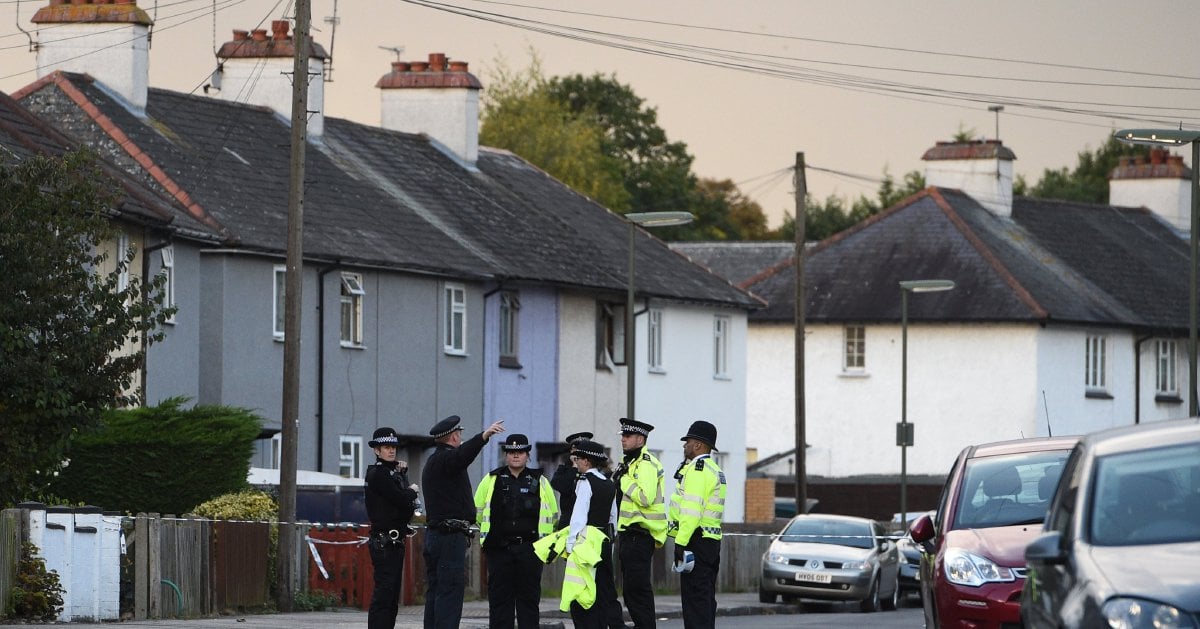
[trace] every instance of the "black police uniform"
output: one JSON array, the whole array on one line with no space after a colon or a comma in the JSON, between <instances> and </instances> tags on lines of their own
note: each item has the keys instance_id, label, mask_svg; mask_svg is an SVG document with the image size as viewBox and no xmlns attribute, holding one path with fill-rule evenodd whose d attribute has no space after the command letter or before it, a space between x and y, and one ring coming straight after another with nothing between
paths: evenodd
<instances>
[{"instance_id":1,"label":"black police uniform","mask_svg":"<svg viewBox=\"0 0 1200 629\"><path fill-rule=\"evenodd\" d=\"M595 567L596 599L591 608L585 610L576 602L571 602L570 613L574 626L578 629L613 627L624 627L620 604L617 599L612 562L612 544L611 537L613 526L611 520L612 508L616 494L616 488L610 479L590 473L577 475L577 481L587 482L590 486L592 495L588 505L576 505L580 508L586 508L587 516L587 524L606 532L607 537L602 545L601 560Z\"/></svg>"},{"instance_id":2,"label":"black police uniform","mask_svg":"<svg viewBox=\"0 0 1200 629\"><path fill-rule=\"evenodd\" d=\"M468 469L477 457L486 441L481 432L455 448L446 444L439 444L426 462L421 476L428 524L424 552L427 573L426 580L427 585L424 621L425 628L456 629L460 623L465 586L465 555L472 532L469 527L476 517ZM458 426L459 416L452 416L435 425L430 434L436 438L462 428Z\"/></svg>"},{"instance_id":3,"label":"black police uniform","mask_svg":"<svg viewBox=\"0 0 1200 629\"><path fill-rule=\"evenodd\" d=\"M515 478L505 465L489 473L496 478L491 501L491 529L483 545L487 560L488 572L489 625L492 629L513 627L514 607L520 629L539 627L542 564L533 551L532 542L538 539L538 523L541 505L539 490L541 470L526 468Z\"/></svg>"},{"instance_id":4,"label":"black police uniform","mask_svg":"<svg viewBox=\"0 0 1200 629\"><path fill-rule=\"evenodd\" d=\"M398 610L407 537L417 495L409 486L406 468L399 467L396 461L389 462L377 458L376 463L367 468L365 478L365 505L371 525L371 534L368 547L374 571L374 588L368 614L368 629L394 629ZM383 444L388 445L396 443L394 430L387 436L379 435L380 430L375 437L384 439ZM380 443L372 438L371 444Z\"/></svg>"},{"instance_id":5,"label":"black police uniform","mask_svg":"<svg viewBox=\"0 0 1200 629\"><path fill-rule=\"evenodd\" d=\"M556 530L568 527L575 499L575 484L578 479L578 473L569 459L559 465L550 479L550 485L559 495L560 517L555 528ZM592 439L593 433L587 432L579 432L568 436L565 441L569 444L582 439Z\"/></svg>"}]
</instances>

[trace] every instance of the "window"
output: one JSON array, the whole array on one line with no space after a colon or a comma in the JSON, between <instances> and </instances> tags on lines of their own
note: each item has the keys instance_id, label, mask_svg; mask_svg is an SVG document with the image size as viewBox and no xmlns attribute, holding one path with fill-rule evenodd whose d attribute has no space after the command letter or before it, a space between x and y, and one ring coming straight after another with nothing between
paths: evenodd
<instances>
[{"instance_id":1,"label":"window","mask_svg":"<svg viewBox=\"0 0 1200 629\"><path fill-rule=\"evenodd\" d=\"M162 270L161 272L165 279L163 290L163 308L170 308L175 306L175 292L174 255L173 246L167 246L161 249ZM168 323L175 323L175 315L171 314L165 321Z\"/></svg>"},{"instance_id":2,"label":"window","mask_svg":"<svg viewBox=\"0 0 1200 629\"><path fill-rule=\"evenodd\" d=\"M1156 344L1157 351L1156 372L1156 396L1177 397L1179 393L1177 383L1177 343L1173 340L1159 340Z\"/></svg>"},{"instance_id":3,"label":"window","mask_svg":"<svg viewBox=\"0 0 1200 629\"><path fill-rule=\"evenodd\" d=\"M466 310L465 286L457 284L445 284L444 289L444 352L461 355L465 354Z\"/></svg>"},{"instance_id":4,"label":"window","mask_svg":"<svg viewBox=\"0 0 1200 629\"><path fill-rule=\"evenodd\" d=\"M730 319L729 316L719 315L714 317L714 377L719 378L728 378L728 355Z\"/></svg>"},{"instance_id":5,"label":"window","mask_svg":"<svg viewBox=\"0 0 1200 629\"><path fill-rule=\"evenodd\" d=\"M500 336L499 341L500 365L508 367L520 367L519 360L519 313L521 305L517 291L503 291L500 297Z\"/></svg>"},{"instance_id":6,"label":"window","mask_svg":"<svg viewBox=\"0 0 1200 629\"><path fill-rule=\"evenodd\" d=\"M723 471L728 471L728 462L729 456L727 452L712 452L711 457L719 468Z\"/></svg>"},{"instance_id":7,"label":"window","mask_svg":"<svg viewBox=\"0 0 1200 629\"><path fill-rule=\"evenodd\" d=\"M271 437L270 469L281 469L282 442L282 433L277 433Z\"/></svg>"},{"instance_id":8,"label":"window","mask_svg":"<svg viewBox=\"0 0 1200 629\"><path fill-rule=\"evenodd\" d=\"M1106 388L1106 337L1101 335L1089 334L1086 340L1085 363L1085 387L1090 392L1104 392Z\"/></svg>"},{"instance_id":9,"label":"window","mask_svg":"<svg viewBox=\"0 0 1200 629\"><path fill-rule=\"evenodd\" d=\"M648 342L647 357L649 369L656 372L663 372L662 347L662 329L663 313L661 309L653 308L648 311Z\"/></svg>"},{"instance_id":10,"label":"window","mask_svg":"<svg viewBox=\"0 0 1200 629\"><path fill-rule=\"evenodd\" d=\"M362 438L358 436L351 436L343 435L338 438L340 442L339 459L339 475L346 478L363 478L362 454Z\"/></svg>"},{"instance_id":11,"label":"window","mask_svg":"<svg viewBox=\"0 0 1200 629\"><path fill-rule=\"evenodd\" d=\"M865 370L865 327L859 326L845 326L844 331L844 371L860 372Z\"/></svg>"},{"instance_id":12,"label":"window","mask_svg":"<svg viewBox=\"0 0 1200 629\"><path fill-rule=\"evenodd\" d=\"M340 341L343 346L361 346L363 341L362 328L362 308L365 292L362 286L362 276L354 273L342 273L340 297L341 323Z\"/></svg>"},{"instance_id":13,"label":"window","mask_svg":"<svg viewBox=\"0 0 1200 629\"><path fill-rule=\"evenodd\" d=\"M609 368L613 366L626 364L624 346L625 332L625 308L624 304L604 303L598 303L597 330L597 368Z\"/></svg>"},{"instance_id":14,"label":"window","mask_svg":"<svg viewBox=\"0 0 1200 629\"><path fill-rule=\"evenodd\" d=\"M284 337L285 323L285 300L286 278L286 267L283 265L274 265L273 331L273 337L281 341Z\"/></svg>"},{"instance_id":15,"label":"window","mask_svg":"<svg viewBox=\"0 0 1200 629\"><path fill-rule=\"evenodd\" d=\"M120 264L124 263L129 253L130 244L129 235L122 231L118 236L117 241L117 247L115 259L115 264ZM127 264L119 274L117 288L118 292L123 292L128 288L130 275L129 268Z\"/></svg>"}]
</instances>

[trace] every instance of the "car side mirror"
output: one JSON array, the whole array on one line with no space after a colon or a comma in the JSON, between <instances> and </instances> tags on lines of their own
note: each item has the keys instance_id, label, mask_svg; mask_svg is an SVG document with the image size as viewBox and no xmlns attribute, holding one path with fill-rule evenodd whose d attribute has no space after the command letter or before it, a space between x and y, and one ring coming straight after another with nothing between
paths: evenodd
<instances>
[{"instance_id":1,"label":"car side mirror","mask_svg":"<svg viewBox=\"0 0 1200 629\"><path fill-rule=\"evenodd\" d=\"M1027 562L1033 564L1055 565L1065 563L1068 553L1062 546L1062 533L1056 531L1042 534L1036 538L1026 547L1025 556Z\"/></svg>"},{"instance_id":2,"label":"car side mirror","mask_svg":"<svg viewBox=\"0 0 1200 629\"><path fill-rule=\"evenodd\" d=\"M914 542L921 543L927 542L934 537L934 528L931 517L926 513L919 518L910 526L909 533Z\"/></svg>"}]
</instances>

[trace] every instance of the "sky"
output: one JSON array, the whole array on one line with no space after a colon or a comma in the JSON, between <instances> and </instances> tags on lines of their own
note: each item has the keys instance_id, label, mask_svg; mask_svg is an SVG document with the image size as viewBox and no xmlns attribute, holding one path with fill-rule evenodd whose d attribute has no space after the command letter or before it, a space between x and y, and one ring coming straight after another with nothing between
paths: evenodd
<instances>
[{"instance_id":1,"label":"sky","mask_svg":"<svg viewBox=\"0 0 1200 629\"><path fill-rule=\"evenodd\" d=\"M326 115L379 124L379 94L374 85L395 60L423 60L433 51L467 62L486 88L498 64L521 70L536 52L546 76L611 74L654 107L670 139L687 144L698 176L732 180L764 209L773 227L796 208L791 171L797 152L805 153L807 189L815 198L873 196L885 171L897 178L922 167L923 151L963 130L978 138L996 138L997 115L988 106L999 105L999 138L1016 153L1015 172L1034 184L1044 169L1075 165L1077 152L1096 148L1115 129L1130 127L1200 127L1200 52L1192 32L1200 27L1200 2L1094 0L1086 2L935 0L916 1L698 0L514 0L510 2L471 0L311 0L315 41L333 52L333 82L326 85ZM215 67L214 50L231 38L233 29L270 28L270 20L290 17L295 9L284 0L136 0L156 21L151 44L150 85L197 94ZM19 26L38 38L30 17L49 0L0 0L0 91L11 93L36 79L35 56Z\"/></svg>"}]
</instances>

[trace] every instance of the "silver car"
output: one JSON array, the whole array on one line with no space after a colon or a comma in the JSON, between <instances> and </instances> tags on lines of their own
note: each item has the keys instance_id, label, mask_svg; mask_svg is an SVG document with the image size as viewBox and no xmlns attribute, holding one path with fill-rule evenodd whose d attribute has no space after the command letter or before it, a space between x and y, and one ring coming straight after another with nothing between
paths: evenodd
<instances>
[{"instance_id":1,"label":"silver car","mask_svg":"<svg viewBox=\"0 0 1200 629\"><path fill-rule=\"evenodd\" d=\"M763 556L759 594L760 602L773 603L779 595L785 600L806 599L829 601L859 601L860 611L873 613L882 607L891 611L898 606L900 595L899 579L900 555L896 543L888 539L881 523L861 517L809 514L794 517L784 528Z\"/></svg>"}]
</instances>

